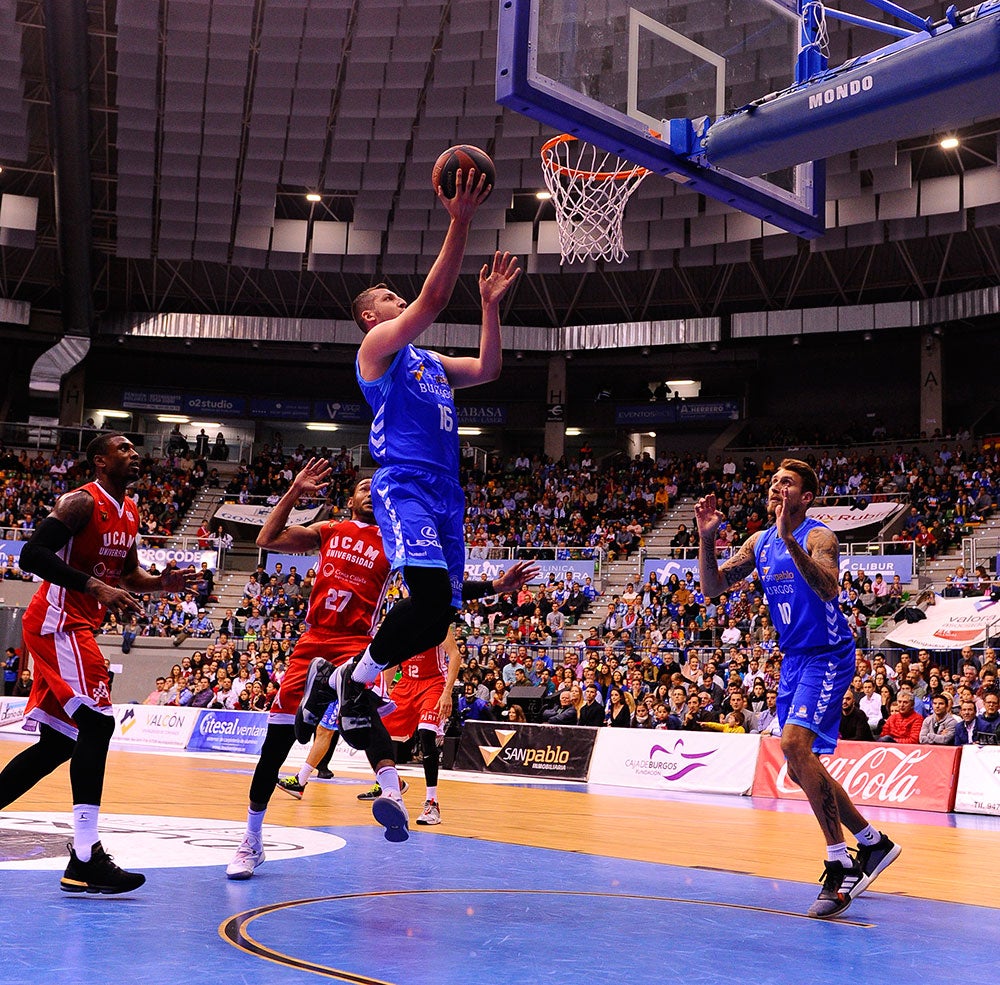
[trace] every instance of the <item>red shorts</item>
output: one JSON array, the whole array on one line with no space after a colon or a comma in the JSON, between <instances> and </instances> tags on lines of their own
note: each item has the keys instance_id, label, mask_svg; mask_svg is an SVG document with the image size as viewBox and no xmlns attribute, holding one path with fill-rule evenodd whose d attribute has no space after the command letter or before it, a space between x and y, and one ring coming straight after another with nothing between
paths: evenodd
<instances>
[{"instance_id":1,"label":"red shorts","mask_svg":"<svg viewBox=\"0 0 1000 985\"><path fill-rule=\"evenodd\" d=\"M82 704L104 714L113 715L108 673L104 657L91 630L87 629L41 634L22 621L23 642L34 663L34 681L26 709L26 716L51 727L73 739L77 737L77 727L71 716Z\"/></svg>"},{"instance_id":2,"label":"red shorts","mask_svg":"<svg viewBox=\"0 0 1000 985\"><path fill-rule=\"evenodd\" d=\"M441 675L430 679L410 678L404 675L390 692L391 699L396 705L396 709L382 719L392 739L400 741L408 740L418 728L423 728L442 735L442 723L438 714L438 706L444 691L445 678Z\"/></svg>"},{"instance_id":3,"label":"red shorts","mask_svg":"<svg viewBox=\"0 0 1000 985\"><path fill-rule=\"evenodd\" d=\"M270 709L270 720L279 724L293 724L296 712L302 700L310 663L315 657L323 657L335 666L345 663L367 647L371 639L366 636L359 637L353 636L324 637L307 631L295 644L279 689Z\"/></svg>"}]
</instances>

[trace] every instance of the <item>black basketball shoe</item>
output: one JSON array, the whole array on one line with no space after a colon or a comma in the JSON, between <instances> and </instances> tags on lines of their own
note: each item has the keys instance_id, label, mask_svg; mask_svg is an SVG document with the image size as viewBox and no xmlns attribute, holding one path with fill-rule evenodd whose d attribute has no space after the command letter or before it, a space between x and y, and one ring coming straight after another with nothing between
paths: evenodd
<instances>
[{"instance_id":1,"label":"black basketball shoe","mask_svg":"<svg viewBox=\"0 0 1000 985\"><path fill-rule=\"evenodd\" d=\"M106 853L100 841L93 845L90 861L82 862L77 856L71 844L67 846L70 853L70 859L60 883L61 890L70 893L85 893L110 895L131 892L144 884L146 880L144 874L125 871L115 864L111 856Z\"/></svg>"}]
</instances>

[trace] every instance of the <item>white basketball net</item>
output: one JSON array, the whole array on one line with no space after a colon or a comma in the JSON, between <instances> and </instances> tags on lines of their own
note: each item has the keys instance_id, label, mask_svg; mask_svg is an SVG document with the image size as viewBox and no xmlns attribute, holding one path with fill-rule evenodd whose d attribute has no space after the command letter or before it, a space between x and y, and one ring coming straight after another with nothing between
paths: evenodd
<instances>
[{"instance_id":1,"label":"white basketball net","mask_svg":"<svg viewBox=\"0 0 1000 985\"><path fill-rule=\"evenodd\" d=\"M570 262L602 259L619 263L628 256L623 246L622 221L626 202L649 172L646 168L632 164L616 155L569 135L561 135L546 142L541 149L544 179L555 206L562 262Z\"/></svg>"}]
</instances>

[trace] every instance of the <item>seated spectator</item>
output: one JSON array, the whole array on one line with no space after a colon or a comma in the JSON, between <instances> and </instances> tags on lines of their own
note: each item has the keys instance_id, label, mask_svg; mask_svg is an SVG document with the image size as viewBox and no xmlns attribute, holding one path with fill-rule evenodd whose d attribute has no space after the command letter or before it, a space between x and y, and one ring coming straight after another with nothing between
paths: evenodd
<instances>
[{"instance_id":1,"label":"seated spectator","mask_svg":"<svg viewBox=\"0 0 1000 985\"><path fill-rule=\"evenodd\" d=\"M558 725L577 725L579 716L577 710L573 703L571 690L572 686L560 690L558 698L559 702L556 708L543 710L542 719L544 723Z\"/></svg>"},{"instance_id":2,"label":"seated spectator","mask_svg":"<svg viewBox=\"0 0 1000 985\"><path fill-rule=\"evenodd\" d=\"M842 715L839 732L839 737L846 740L873 741L873 736L867 715L857 704L854 692L850 687L844 695L842 702Z\"/></svg>"},{"instance_id":3,"label":"seated spectator","mask_svg":"<svg viewBox=\"0 0 1000 985\"><path fill-rule=\"evenodd\" d=\"M975 702L971 700L961 701L958 721L956 721L954 733L955 745L977 744L980 736L978 711Z\"/></svg>"},{"instance_id":4,"label":"seated spectator","mask_svg":"<svg viewBox=\"0 0 1000 985\"><path fill-rule=\"evenodd\" d=\"M142 702L142 704L158 706L166 703L167 689L167 683L166 678L161 676L156 678L155 687L150 693Z\"/></svg>"},{"instance_id":5,"label":"seated spectator","mask_svg":"<svg viewBox=\"0 0 1000 985\"><path fill-rule=\"evenodd\" d=\"M943 694L935 696L932 702L932 712L922 722L919 740L921 744L955 745L956 720L951 711L951 703Z\"/></svg>"},{"instance_id":6,"label":"seated spectator","mask_svg":"<svg viewBox=\"0 0 1000 985\"><path fill-rule=\"evenodd\" d=\"M30 669L26 668L21 671L11 693L13 697L29 697L33 684Z\"/></svg>"},{"instance_id":7,"label":"seated spectator","mask_svg":"<svg viewBox=\"0 0 1000 985\"><path fill-rule=\"evenodd\" d=\"M882 742L905 743L919 743L923 719L914 709L914 701L912 693L907 689L902 688L896 700L897 711L889 715L882 727L878 741Z\"/></svg>"}]
</instances>

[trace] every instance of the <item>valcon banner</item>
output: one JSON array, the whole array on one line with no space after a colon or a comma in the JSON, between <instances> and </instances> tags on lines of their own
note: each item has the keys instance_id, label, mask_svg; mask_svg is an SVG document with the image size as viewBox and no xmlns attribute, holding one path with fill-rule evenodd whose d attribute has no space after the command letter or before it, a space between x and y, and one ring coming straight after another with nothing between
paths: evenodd
<instances>
[{"instance_id":1,"label":"valcon banner","mask_svg":"<svg viewBox=\"0 0 1000 985\"><path fill-rule=\"evenodd\" d=\"M749 793L753 783L760 736L686 731L619 729L599 730L588 782L619 786L743 795Z\"/></svg>"},{"instance_id":2,"label":"valcon banner","mask_svg":"<svg viewBox=\"0 0 1000 985\"><path fill-rule=\"evenodd\" d=\"M114 740L164 748L184 749L200 710L168 706L116 705L114 709L115 721Z\"/></svg>"},{"instance_id":3,"label":"valcon banner","mask_svg":"<svg viewBox=\"0 0 1000 985\"><path fill-rule=\"evenodd\" d=\"M522 724L524 725L481 721L465 722L454 769L498 774L582 780L587 777L598 728Z\"/></svg>"},{"instance_id":4,"label":"valcon banner","mask_svg":"<svg viewBox=\"0 0 1000 985\"><path fill-rule=\"evenodd\" d=\"M988 627L1000 628L1000 603L984 597L951 599L935 596L935 604L928 606L925 611L925 619L915 623L902 622L896 625L886 637L887 641L906 647L933 649L958 649L967 645L974 646L985 641Z\"/></svg>"},{"instance_id":5,"label":"valcon banner","mask_svg":"<svg viewBox=\"0 0 1000 985\"><path fill-rule=\"evenodd\" d=\"M961 759L955 804L955 811L969 813L1000 815L1000 746L991 746L966 745L961 747Z\"/></svg>"},{"instance_id":6,"label":"valcon banner","mask_svg":"<svg viewBox=\"0 0 1000 985\"><path fill-rule=\"evenodd\" d=\"M822 755L820 759L834 778L839 781L855 804L943 812L951 811L954 802L960 748L942 746L870 743L848 741L838 743L835 753ZM762 740L753 787L753 796L807 800L799 786L789 779L779 739L767 737Z\"/></svg>"}]
</instances>

